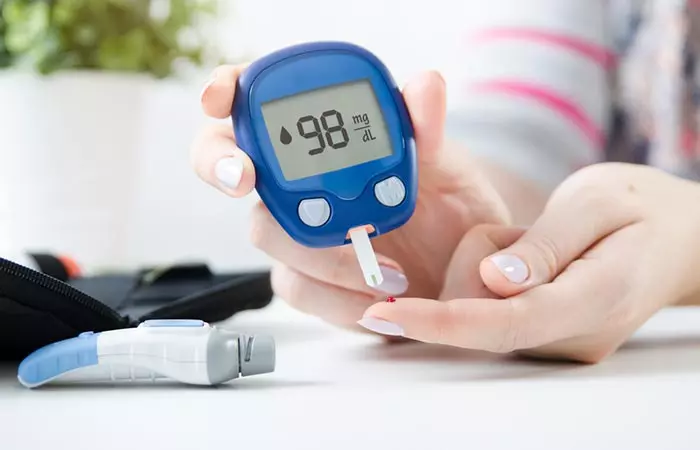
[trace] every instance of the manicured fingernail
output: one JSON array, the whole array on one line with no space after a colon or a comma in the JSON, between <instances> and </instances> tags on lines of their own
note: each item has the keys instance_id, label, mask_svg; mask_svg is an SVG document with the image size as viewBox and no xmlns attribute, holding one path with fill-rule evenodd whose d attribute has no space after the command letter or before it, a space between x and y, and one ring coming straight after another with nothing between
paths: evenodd
<instances>
[{"instance_id":1,"label":"manicured fingernail","mask_svg":"<svg viewBox=\"0 0 700 450\"><path fill-rule=\"evenodd\" d=\"M394 303L396 302L396 298L392 297L388 297L386 300L387 303Z\"/></svg>"},{"instance_id":2,"label":"manicured fingernail","mask_svg":"<svg viewBox=\"0 0 700 450\"><path fill-rule=\"evenodd\" d=\"M383 282L376 288L389 295L399 295L405 293L408 288L408 279L403 273L393 268L386 266L379 266L383 277Z\"/></svg>"},{"instance_id":3,"label":"manicured fingernail","mask_svg":"<svg viewBox=\"0 0 700 450\"><path fill-rule=\"evenodd\" d=\"M497 255L490 258L493 263L504 276L510 281L517 284L520 284L526 281L529 277L529 269L523 260L516 256L510 255Z\"/></svg>"},{"instance_id":4,"label":"manicured fingernail","mask_svg":"<svg viewBox=\"0 0 700 450\"><path fill-rule=\"evenodd\" d=\"M402 328L398 325L381 319L370 317L365 317L360 320L356 323L369 330L379 334L390 336L403 336L404 332Z\"/></svg>"},{"instance_id":5,"label":"manicured fingernail","mask_svg":"<svg viewBox=\"0 0 700 450\"><path fill-rule=\"evenodd\" d=\"M216 81L217 77L215 72L204 85L200 94L200 100L202 99L208 90Z\"/></svg>"},{"instance_id":6,"label":"manicured fingernail","mask_svg":"<svg viewBox=\"0 0 700 450\"><path fill-rule=\"evenodd\" d=\"M226 157L217 162L215 169L215 174L220 184L229 189L234 189L238 187L243 173L243 163L239 158L231 157Z\"/></svg>"}]
</instances>

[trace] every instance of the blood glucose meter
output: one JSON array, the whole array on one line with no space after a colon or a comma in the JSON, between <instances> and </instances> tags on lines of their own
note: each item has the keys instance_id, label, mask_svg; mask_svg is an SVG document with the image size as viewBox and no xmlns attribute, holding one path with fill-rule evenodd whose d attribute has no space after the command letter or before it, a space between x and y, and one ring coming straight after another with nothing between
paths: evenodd
<instances>
[{"instance_id":1,"label":"blood glucose meter","mask_svg":"<svg viewBox=\"0 0 700 450\"><path fill-rule=\"evenodd\" d=\"M319 42L296 45L277 51L254 62L239 76L232 112L235 135L240 148L249 155L256 169L256 190L273 216L294 240L308 247L319 248L354 244L368 285L381 284L381 278L369 238L390 232L406 223L414 213L417 187L417 172L413 129L402 94L384 64L367 50L352 44L337 42Z\"/></svg>"}]
</instances>

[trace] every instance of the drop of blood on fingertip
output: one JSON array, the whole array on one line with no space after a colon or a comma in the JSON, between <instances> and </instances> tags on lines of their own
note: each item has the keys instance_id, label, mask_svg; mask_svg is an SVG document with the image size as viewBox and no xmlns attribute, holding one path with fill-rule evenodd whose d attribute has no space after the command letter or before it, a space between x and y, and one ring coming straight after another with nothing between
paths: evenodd
<instances>
[{"instance_id":1,"label":"drop of blood on fingertip","mask_svg":"<svg viewBox=\"0 0 700 450\"><path fill-rule=\"evenodd\" d=\"M396 302L396 299L393 297L389 297L385 300L387 301L385 302L392 303Z\"/></svg>"}]
</instances>

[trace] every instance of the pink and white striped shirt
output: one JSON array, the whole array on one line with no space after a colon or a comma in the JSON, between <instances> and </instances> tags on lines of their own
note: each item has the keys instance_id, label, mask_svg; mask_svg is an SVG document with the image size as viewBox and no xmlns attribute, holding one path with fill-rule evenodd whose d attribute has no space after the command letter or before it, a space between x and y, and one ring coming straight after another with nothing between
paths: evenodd
<instances>
[{"instance_id":1,"label":"pink and white striped shirt","mask_svg":"<svg viewBox=\"0 0 700 450\"><path fill-rule=\"evenodd\" d=\"M466 37L459 107L449 115L448 132L461 140L476 154L491 159L551 190L579 167L603 161L620 161L652 165L686 178L700 180L700 70L696 70L700 53L700 0L491 0L494 5L480 22L480 27Z\"/></svg>"}]
</instances>

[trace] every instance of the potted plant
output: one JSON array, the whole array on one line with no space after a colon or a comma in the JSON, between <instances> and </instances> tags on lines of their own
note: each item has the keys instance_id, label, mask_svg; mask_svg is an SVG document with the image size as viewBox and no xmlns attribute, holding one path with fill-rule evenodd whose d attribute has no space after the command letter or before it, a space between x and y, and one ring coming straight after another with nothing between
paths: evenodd
<instances>
[{"instance_id":1,"label":"potted plant","mask_svg":"<svg viewBox=\"0 0 700 450\"><path fill-rule=\"evenodd\" d=\"M138 178L138 155L145 140L152 146L159 142L148 136L147 117L150 99L166 79L179 77L191 69L210 68L218 59L207 36L216 13L216 0L0 0L0 131L4 139L0 147L0 189L10 201L5 215L10 217L11 240L19 248L72 253L89 267L125 264L128 244L128 219L133 213L135 182Z\"/></svg>"},{"instance_id":2,"label":"potted plant","mask_svg":"<svg viewBox=\"0 0 700 450\"><path fill-rule=\"evenodd\" d=\"M2 8L0 7L0 69L6 68L10 65L11 61L11 56L6 46L4 37L6 28L5 23L4 16L2 13ZM0 6L3 4L0 2Z\"/></svg>"}]
</instances>

